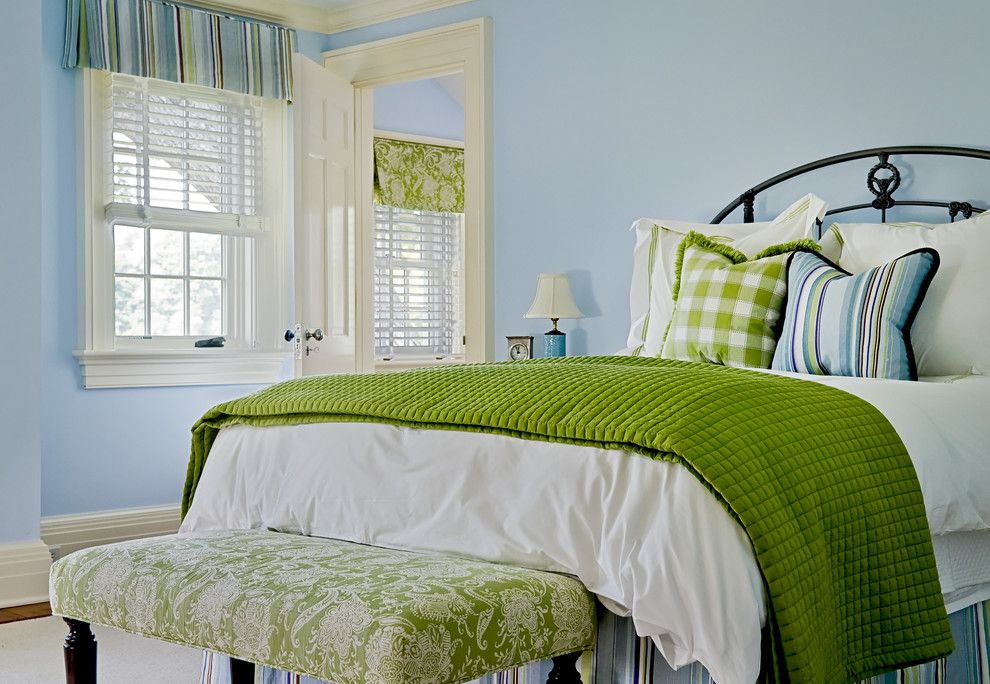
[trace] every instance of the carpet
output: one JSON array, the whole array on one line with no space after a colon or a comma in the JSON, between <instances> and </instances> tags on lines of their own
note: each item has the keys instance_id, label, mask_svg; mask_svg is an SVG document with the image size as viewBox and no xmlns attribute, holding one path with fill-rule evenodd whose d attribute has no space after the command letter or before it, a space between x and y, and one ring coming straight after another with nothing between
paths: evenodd
<instances>
[{"instance_id":1,"label":"carpet","mask_svg":"<svg viewBox=\"0 0 990 684\"><path fill-rule=\"evenodd\" d=\"M98 684L198 684L203 652L151 639L142 638L109 628L94 626L93 631L98 643ZM0 625L0 684L61 684L64 680L62 644L68 629L61 618L49 617L19 621Z\"/></svg>"}]
</instances>

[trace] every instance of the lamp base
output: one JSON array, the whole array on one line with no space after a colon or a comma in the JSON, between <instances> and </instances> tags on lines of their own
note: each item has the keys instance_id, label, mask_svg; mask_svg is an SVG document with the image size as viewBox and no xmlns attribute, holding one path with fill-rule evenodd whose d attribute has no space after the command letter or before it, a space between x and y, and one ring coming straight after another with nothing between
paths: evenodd
<instances>
[{"instance_id":1,"label":"lamp base","mask_svg":"<svg viewBox=\"0 0 990 684\"><path fill-rule=\"evenodd\" d=\"M548 332L544 335L544 357L551 358L566 356L566 334L555 329Z\"/></svg>"}]
</instances>

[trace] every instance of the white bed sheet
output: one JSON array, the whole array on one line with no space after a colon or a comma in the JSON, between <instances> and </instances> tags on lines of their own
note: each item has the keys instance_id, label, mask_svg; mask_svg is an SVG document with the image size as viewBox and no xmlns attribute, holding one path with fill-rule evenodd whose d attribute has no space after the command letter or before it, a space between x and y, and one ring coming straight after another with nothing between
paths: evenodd
<instances>
[{"instance_id":1,"label":"white bed sheet","mask_svg":"<svg viewBox=\"0 0 990 684\"><path fill-rule=\"evenodd\" d=\"M990 599L990 529L980 531L958 532L933 536L933 546L943 594L947 611L951 613L976 603Z\"/></svg>"},{"instance_id":2,"label":"white bed sheet","mask_svg":"<svg viewBox=\"0 0 990 684\"><path fill-rule=\"evenodd\" d=\"M766 617L762 582L745 533L687 469L625 452L529 441L494 435L409 429L383 425L331 424L261 428L237 426L223 430L216 440L182 530L263 527L398 548L451 553L575 574L615 612L632 615L638 634L651 637L673 667L698 660L723 684L754 681L759 671L760 629ZM990 529L990 459L980 446L990 443L986 407L990 405L990 378L976 377L935 382L911 383L841 378L815 378L860 396L880 408L900 434L918 470L932 533L953 540L955 531ZM962 607L990 588L990 577L976 571L981 552L965 553L956 542L936 543L936 548L952 549L951 560L939 562L944 592ZM990 534L970 533L973 548L990 548Z\"/></svg>"},{"instance_id":3,"label":"white bed sheet","mask_svg":"<svg viewBox=\"0 0 990 684\"><path fill-rule=\"evenodd\" d=\"M693 475L683 467L624 452L472 433L420 430L372 424L329 424L260 428L236 426L222 430L215 441L182 530L264 527L396 548L442 552L574 574L618 614L632 614L638 633L651 636L673 666L697 660L707 665L719 682L753 682L759 672L760 627L765 613L761 579L745 534Z\"/></svg>"},{"instance_id":4,"label":"white bed sheet","mask_svg":"<svg viewBox=\"0 0 990 684\"><path fill-rule=\"evenodd\" d=\"M901 438L915 466L925 500L928 519L933 534L990 529L990 376L972 375L922 379L918 382L825 376L812 376L772 371L777 374L834 386L868 401L884 414Z\"/></svg>"}]
</instances>

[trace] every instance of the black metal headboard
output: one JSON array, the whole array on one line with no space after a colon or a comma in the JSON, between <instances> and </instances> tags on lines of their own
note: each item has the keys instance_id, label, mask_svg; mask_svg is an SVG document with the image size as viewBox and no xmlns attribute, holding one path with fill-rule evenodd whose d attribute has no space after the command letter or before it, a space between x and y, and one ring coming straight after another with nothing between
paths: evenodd
<instances>
[{"instance_id":1,"label":"black metal headboard","mask_svg":"<svg viewBox=\"0 0 990 684\"><path fill-rule=\"evenodd\" d=\"M891 162L889 158L913 155L924 155L966 157L990 161L990 151L963 147L927 146L894 146L896 147L873 148L832 156L802 165L775 176L749 189L725 207L711 221L717 225L739 206L743 207L743 221L749 223L754 221L754 203L758 194L776 185L813 171L842 163L875 157L878 161L870 169L867 175L867 187L874 197L873 201L845 206L828 211L827 216L865 209L875 209L881 211L881 220L885 222L887 210L895 206L940 207L948 209L951 222L960 214L965 218L969 218L975 213L981 213L987 209L975 206L966 201L952 200L933 200L895 199L893 195L900 185L901 177L899 169Z\"/></svg>"}]
</instances>

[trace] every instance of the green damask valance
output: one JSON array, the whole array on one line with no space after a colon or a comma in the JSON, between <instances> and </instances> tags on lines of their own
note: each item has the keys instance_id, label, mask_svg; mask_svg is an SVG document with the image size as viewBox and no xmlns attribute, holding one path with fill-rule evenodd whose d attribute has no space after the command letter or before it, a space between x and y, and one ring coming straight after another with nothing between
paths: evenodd
<instances>
[{"instance_id":1,"label":"green damask valance","mask_svg":"<svg viewBox=\"0 0 990 684\"><path fill-rule=\"evenodd\" d=\"M375 171L374 176L374 196L376 204L414 210L462 213L464 209L464 151L457 148L409 142L385 138L374 138Z\"/></svg>"}]
</instances>

